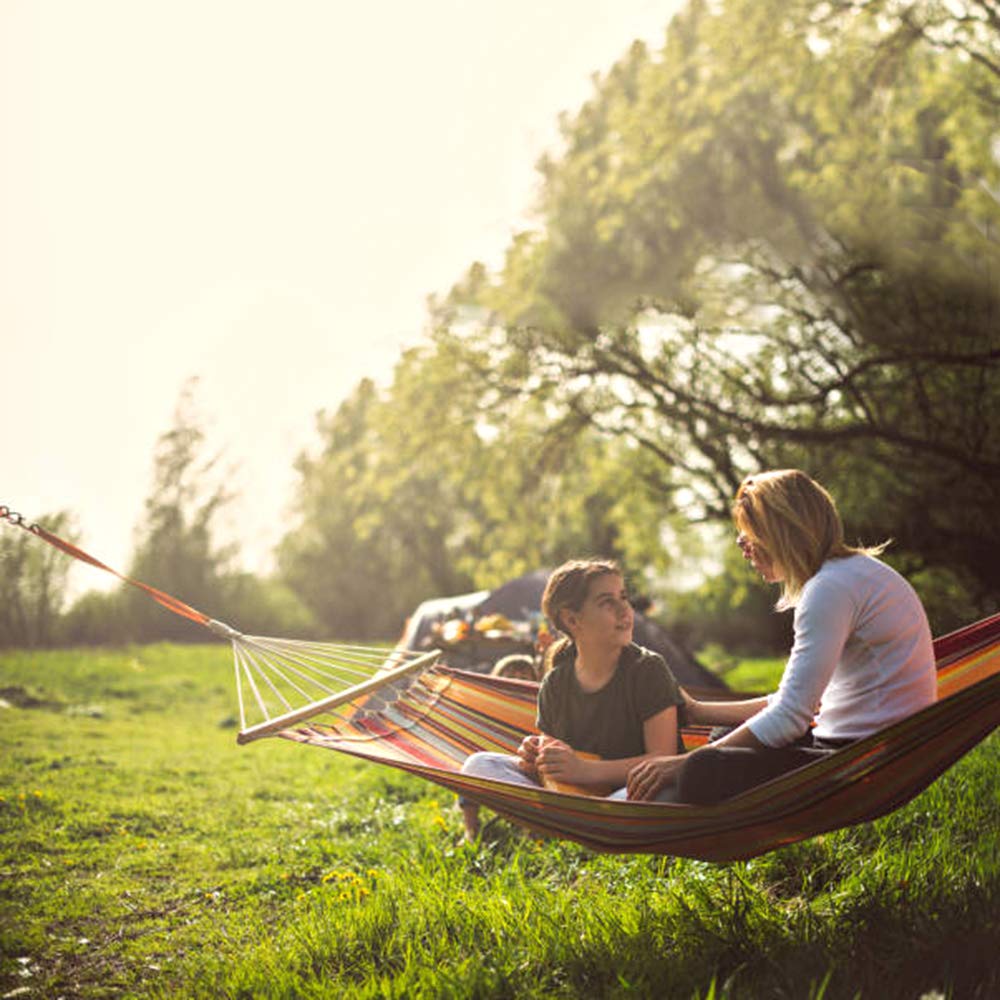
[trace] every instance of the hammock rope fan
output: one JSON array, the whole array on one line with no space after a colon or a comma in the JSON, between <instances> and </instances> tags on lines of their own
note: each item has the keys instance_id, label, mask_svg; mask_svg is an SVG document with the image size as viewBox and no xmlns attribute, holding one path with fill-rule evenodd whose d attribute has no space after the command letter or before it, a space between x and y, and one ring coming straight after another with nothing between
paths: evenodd
<instances>
[{"instance_id":1,"label":"hammock rope fan","mask_svg":"<svg viewBox=\"0 0 1000 1000\"><path fill-rule=\"evenodd\" d=\"M471 799L514 822L545 835L572 840L600 852L665 854L709 861L743 860L828 831L872 820L904 805L1000 725L1000 613L935 640L939 701L914 715L813 763L714 806L622 801L512 784L460 774L461 763L475 750L513 752L524 735L535 731L536 683L465 672L438 664L439 650L426 653L244 635L157 589L123 575L0 504L0 519L25 529L74 558L111 573L174 612L200 624L232 644L240 718L239 744L271 736L333 750L412 773ZM684 728L684 744L689 750L708 741L707 728Z\"/></svg>"}]
</instances>

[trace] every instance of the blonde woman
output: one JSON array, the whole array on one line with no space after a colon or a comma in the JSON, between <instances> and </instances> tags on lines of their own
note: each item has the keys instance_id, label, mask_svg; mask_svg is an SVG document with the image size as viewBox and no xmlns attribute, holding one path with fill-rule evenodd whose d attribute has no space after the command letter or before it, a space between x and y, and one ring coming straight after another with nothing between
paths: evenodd
<instances>
[{"instance_id":1,"label":"blonde woman","mask_svg":"<svg viewBox=\"0 0 1000 1000\"><path fill-rule=\"evenodd\" d=\"M783 585L777 609L794 611L794 643L777 692L769 697L734 703L705 703L684 697L688 723L736 727L720 739L683 757L666 756L641 762L628 774L628 798L649 800L676 782L678 801L701 804L715 803L810 762L920 710L936 699L935 661L926 613L911 585L877 557L886 546L867 549L847 546L835 503L824 488L799 470L778 470L746 478L738 490L732 512L742 553L764 580Z\"/></svg>"},{"instance_id":2,"label":"blonde woman","mask_svg":"<svg viewBox=\"0 0 1000 1000\"><path fill-rule=\"evenodd\" d=\"M681 691L661 656L632 643L634 615L619 566L607 560L574 560L559 567L549 578L542 600L542 612L563 637L549 648L547 661L550 666L538 691L537 734L524 738L516 755L482 752L471 755L462 767L463 773L534 786L549 781L580 786L599 796L624 787L630 770L649 755L676 754L680 748L677 706L682 703ZM469 838L478 833L478 806L460 799Z\"/></svg>"}]
</instances>

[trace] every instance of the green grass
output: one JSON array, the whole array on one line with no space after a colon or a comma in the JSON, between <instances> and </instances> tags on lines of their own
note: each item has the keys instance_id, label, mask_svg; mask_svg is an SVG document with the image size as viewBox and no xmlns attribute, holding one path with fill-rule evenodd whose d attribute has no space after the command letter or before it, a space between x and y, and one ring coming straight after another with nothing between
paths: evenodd
<instances>
[{"instance_id":1,"label":"green grass","mask_svg":"<svg viewBox=\"0 0 1000 1000\"><path fill-rule=\"evenodd\" d=\"M1000 746L995 734L906 807L877 823L813 839L752 861L719 865L667 858L599 856L570 843L533 841L499 819L489 824L479 845L467 846L449 793L389 768L273 739L237 748L229 652L225 648L158 645L119 652L57 652L0 657L0 744L0 997L577 997L992 997L1000 995Z\"/></svg>"},{"instance_id":2,"label":"green grass","mask_svg":"<svg viewBox=\"0 0 1000 1000\"><path fill-rule=\"evenodd\" d=\"M725 681L730 688L735 691L751 693L765 693L775 690L786 663L787 657L772 658L740 659L722 650L720 646L712 645L700 651L699 660Z\"/></svg>"}]
</instances>

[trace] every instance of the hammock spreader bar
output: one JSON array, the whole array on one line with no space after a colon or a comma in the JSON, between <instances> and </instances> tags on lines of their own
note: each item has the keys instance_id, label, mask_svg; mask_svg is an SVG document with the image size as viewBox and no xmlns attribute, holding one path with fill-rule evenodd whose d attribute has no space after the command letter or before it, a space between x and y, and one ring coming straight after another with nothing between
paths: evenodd
<instances>
[{"instance_id":1,"label":"hammock spreader bar","mask_svg":"<svg viewBox=\"0 0 1000 1000\"><path fill-rule=\"evenodd\" d=\"M335 708L352 702L414 672L421 671L436 662L440 654L439 650L433 650L404 665L388 671L336 694L257 725L246 728L238 734L237 743L244 744L274 734L299 722L330 711Z\"/></svg>"}]
</instances>

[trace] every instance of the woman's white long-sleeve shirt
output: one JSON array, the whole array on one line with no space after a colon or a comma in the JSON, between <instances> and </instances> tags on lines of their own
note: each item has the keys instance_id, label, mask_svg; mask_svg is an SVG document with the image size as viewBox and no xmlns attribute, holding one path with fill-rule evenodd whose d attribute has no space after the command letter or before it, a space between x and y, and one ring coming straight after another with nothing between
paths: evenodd
<instances>
[{"instance_id":1,"label":"woman's white long-sleeve shirt","mask_svg":"<svg viewBox=\"0 0 1000 1000\"><path fill-rule=\"evenodd\" d=\"M749 720L749 728L762 743L773 748L787 745L806 733L815 716L814 737L838 740L862 738L921 709L936 700L936 675L931 633L922 604L910 584L888 565L868 555L856 555L827 561L805 585L794 611L794 644L777 692L769 698L768 706Z\"/></svg>"}]
</instances>

